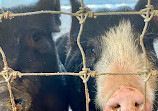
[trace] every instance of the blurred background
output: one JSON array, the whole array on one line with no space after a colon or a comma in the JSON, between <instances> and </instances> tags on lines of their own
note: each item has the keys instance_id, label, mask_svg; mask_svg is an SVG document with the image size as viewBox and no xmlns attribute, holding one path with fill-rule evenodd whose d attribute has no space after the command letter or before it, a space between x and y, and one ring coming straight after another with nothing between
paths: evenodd
<instances>
[{"instance_id":1,"label":"blurred background","mask_svg":"<svg viewBox=\"0 0 158 111\"><path fill-rule=\"evenodd\" d=\"M138 0L84 0L84 3L90 7L91 8L106 8L104 7L109 8L115 8L121 6L127 6L127 5L131 7L135 7L134 6L137 1ZM3 7L14 7L20 5L28 5L36 3L38 0L0 0L0 6ZM64 6L69 6L70 4L69 5L69 0L61 0L61 3L64 9Z\"/></svg>"}]
</instances>

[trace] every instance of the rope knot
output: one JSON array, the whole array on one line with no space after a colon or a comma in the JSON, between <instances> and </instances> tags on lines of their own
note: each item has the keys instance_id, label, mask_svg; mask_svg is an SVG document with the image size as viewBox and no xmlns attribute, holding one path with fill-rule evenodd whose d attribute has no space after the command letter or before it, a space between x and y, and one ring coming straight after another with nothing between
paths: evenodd
<instances>
[{"instance_id":1,"label":"rope knot","mask_svg":"<svg viewBox=\"0 0 158 111\"><path fill-rule=\"evenodd\" d=\"M83 83L85 83L89 80L90 76L88 73L89 71L90 73L90 69L86 68L82 68L82 71L79 72L79 73L84 75L79 77L83 80Z\"/></svg>"},{"instance_id":2,"label":"rope knot","mask_svg":"<svg viewBox=\"0 0 158 111\"><path fill-rule=\"evenodd\" d=\"M88 11L88 9L84 7L81 7L79 8L80 10L76 12L76 13L80 15L81 14L87 13Z\"/></svg>"},{"instance_id":3,"label":"rope knot","mask_svg":"<svg viewBox=\"0 0 158 111\"><path fill-rule=\"evenodd\" d=\"M152 76L157 76L157 71L150 68L148 69L144 69L143 73L144 71L144 74L150 74Z\"/></svg>"},{"instance_id":4,"label":"rope knot","mask_svg":"<svg viewBox=\"0 0 158 111\"><path fill-rule=\"evenodd\" d=\"M5 68L7 67L3 68L2 74L6 82L10 82L10 81L12 77L12 73L14 71L10 68Z\"/></svg>"},{"instance_id":5,"label":"rope knot","mask_svg":"<svg viewBox=\"0 0 158 111\"><path fill-rule=\"evenodd\" d=\"M3 78L4 76L6 83L7 81L8 86L7 84L8 88L9 91L11 104L13 111L17 111L17 108L15 104L14 98L11 87L10 83L13 76L16 76L13 74L15 71L8 67L4 67L2 73L1 71Z\"/></svg>"},{"instance_id":6,"label":"rope knot","mask_svg":"<svg viewBox=\"0 0 158 111\"><path fill-rule=\"evenodd\" d=\"M8 11L3 13L3 17L6 19L10 19L15 18L11 16L13 13L9 11Z\"/></svg>"},{"instance_id":7,"label":"rope knot","mask_svg":"<svg viewBox=\"0 0 158 111\"><path fill-rule=\"evenodd\" d=\"M14 69L9 68L5 68L7 67L3 68L2 75L4 78L6 82L10 82L18 76L19 76L20 79L22 76L20 72L16 71L12 70Z\"/></svg>"},{"instance_id":8,"label":"rope knot","mask_svg":"<svg viewBox=\"0 0 158 111\"><path fill-rule=\"evenodd\" d=\"M80 13L84 13L88 11L88 9L84 7L82 7L78 8L81 9L79 11Z\"/></svg>"},{"instance_id":9,"label":"rope knot","mask_svg":"<svg viewBox=\"0 0 158 111\"><path fill-rule=\"evenodd\" d=\"M88 13L88 17L91 18L97 18L97 15L96 17L95 12L89 11Z\"/></svg>"},{"instance_id":10,"label":"rope knot","mask_svg":"<svg viewBox=\"0 0 158 111\"><path fill-rule=\"evenodd\" d=\"M84 76L80 76L84 83L86 83L89 79L91 77L98 77L98 73L94 71L92 71L88 68L82 68L82 71L78 72ZM85 75L86 75L86 76L85 77Z\"/></svg>"},{"instance_id":11,"label":"rope knot","mask_svg":"<svg viewBox=\"0 0 158 111\"><path fill-rule=\"evenodd\" d=\"M145 67L144 68L143 73L145 74L149 74L150 73L150 69Z\"/></svg>"},{"instance_id":12,"label":"rope knot","mask_svg":"<svg viewBox=\"0 0 158 111\"><path fill-rule=\"evenodd\" d=\"M147 8L152 11L154 10L154 6L152 5L146 5Z\"/></svg>"},{"instance_id":13,"label":"rope knot","mask_svg":"<svg viewBox=\"0 0 158 111\"><path fill-rule=\"evenodd\" d=\"M84 24L88 16L88 9L84 7L80 7L79 9L81 9L75 13L79 16L76 16L79 21L80 24Z\"/></svg>"},{"instance_id":14,"label":"rope knot","mask_svg":"<svg viewBox=\"0 0 158 111\"><path fill-rule=\"evenodd\" d=\"M94 71L91 71L90 73L91 77L98 77L98 73Z\"/></svg>"},{"instance_id":15,"label":"rope knot","mask_svg":"<svg viewBox=\"0 0 158 111\"><path fill-rule=\"evenodd\" d=\"M0 11L2 14L0 18L0 22L2 22L2 18L6 19L10 19L14 18L12 15L13 13L9 11L5 12L1 9L0 10Z\"/></svg>"},{"instance_id":16,"label":"rope knot","mask_svg":"<svg viewBox=\"0 0 158 111\"><path fill-rule=\"evenodd\" d=\"M82 70L85 74L86 73L90 72L90 69L88 68L82 68Z\"/></svg>"},{"instance_id":17,"label":"rope knot","mask_svg":"<svg viewBox=\"0 0 158 111\"><path fill-rule=\"evenodd\" d=\"M144 78L143 76L144 80L144 82L147 82L151 76L156 74L156 71L154 71L150 68L144 68L143 74L147 77Z\"/></svg>"},{"instance_id":18,"label":"rope knot","mask_svg":"<svg viewBox=\"0 0 158 111\"><path fill-rule=\"evenodd\" d=\"M158 10L154 10L154 16L158 16Z\"/></svg>"},{"instance_id":19,"label":"rope knot","mask_svg":"<svg viewBox=\"0 0 158 111\"><path fill-rule=\"evenodd\" d=\"M141 10L140 9L141 15L144 19L144 22L149 22L153 17L155 13L153 5L146 5L146 8Z\"/></svg>"},{"instance_id":20,"label":"rope knot","mask_svg":"<svg viewBox=\"0 0 158 111\"><path fill-rule=\"evenodd\" d=\"M157 71L153 70L152 70L149 72L153 75L151 76L157 76Z\"/></svg>"},{"instance_id":21,"label":"rope knot","mask_svg":"<svg viewBox=\"0 0 158 111\"><path fill-rule=\"evenodd\" d=\"M90 69L88 68L83 68L81 69L83 70L78 73L85 75L83 74L88 74L89 71L90 73Z\"/></svg>"}]
</instances>

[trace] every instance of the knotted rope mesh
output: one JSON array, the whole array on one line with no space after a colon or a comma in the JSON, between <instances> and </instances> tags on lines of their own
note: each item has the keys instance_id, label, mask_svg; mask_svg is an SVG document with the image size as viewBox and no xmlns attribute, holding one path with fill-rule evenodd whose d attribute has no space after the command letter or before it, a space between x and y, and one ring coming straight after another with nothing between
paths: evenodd
<instances>
[{"instance_id":1,"label":"knotted rope mesh","mask_svg":"<svg viewBox=\"0 0 158 111\"><path fill-rule=\"evenodd\" d=\"M148 60L146 52L143 41L148 25L149 21L155 16L158 16L158 10L154 10L154 7L149 3L152 1L148 0L146 7L146 8L136 12L111 12L99 13L88 11L84 5L83 0L81 0L81 6L79 10L75 13L69 13L58 11L47 11L49 10L44 11L40 11L23 13L19 13L5 12L1 9L0 10L2 14L0 14L0 21L3 22L2 19L2 18L7 19L11 19L18 16L27 16L39 14L45 14L43 13L52 14L64 14L72 16L76 16L76 17L79 21L80 25L80 29L77 40L77 43L82 55L83 62L83 66L82 71L81 71L78 73L23 73L16 71L12 70L14 69L9 68L7 62L6 57L2 49L0 47L0 52L2 56L3 60L4 66L3 70L0 73L0 75L3 76L7 84L9 93L10 95L10 99L13 111L17 111L18 109L16 106L14 99L14 94L13 96L11 85L11 80L12 82L14 78L19 77L21 78L23 76L46 76L61 75L65 75L78 76L82 79L85 86L86 102L86 111L89 111L89 104L90 100L88 91L88 87L87 83L90 77L97 77L100 75L130 75L132 74L137 75L146 74L147 76L145 80L144 79L145 85L144 96L145 94L144 102L145 104L146 102L146 86L148 79L149 81L150 76L154 76L158 75L158 72L154 70L153 69L152 67L148 67ZM146 61L146 66L145 64L144 69L142 72L134 73L99 73L92 71L88 68L86 66L86 59L85 54L82 47L80 43L80 40L84 26L84 22L85 23L87 18L97 18L97 16L110 15L120 15L127 14L129 15L134 14L141 15L144 19L145 25L141 35L140 36L140 44L142 48L144 56ZM144 103L144 109L144 111L146 106Z\"/></svg>"}]
</instances>

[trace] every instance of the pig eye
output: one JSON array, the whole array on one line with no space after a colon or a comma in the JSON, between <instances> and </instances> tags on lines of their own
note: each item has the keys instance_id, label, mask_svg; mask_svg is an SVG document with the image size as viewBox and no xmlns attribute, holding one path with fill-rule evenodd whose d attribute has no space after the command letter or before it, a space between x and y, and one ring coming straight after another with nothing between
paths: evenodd
<instances>
[{"instance_id":1,"label":"pig eye","mask_svg":"<svg viewBox=\"0 0 158 111\"><path fill-rule=\"evenodd\" d=\"M93 47L91 50L91 53L94 53L95 51Z\"/></svg>"},{"instance_id":2,"label":"pig eye","mask_svg":"<svg viewBox=\"0 0 158 111\"><path fill-rule=\"evenodd\" d=\"M35 42L39 41L39 38L35 33L32 37L32 38Z\"/></svg>"},{"instance_id":3,"label":"pig eye","mask_svg":"<svg viewBox=\"0 0 158 111\"><path fill-rule=\"evenodd\" d=\"M36 32L32 34L32 38L34 42L38 42L41 38L45 36L44 34L39 32Z\"/></svg>"},{"instance_id":4,"label":"pig eye","mask_svg":"<svg viewBox=\"0 0 158 111\"><path fill-rule=\"evenodd\" d=\"M16 101L15 99L15 104L22 104L22 100L21 99L17 99Z\"/></svg>"},{"instance_id":5,"label":"pig eye","mask_svg":"<svg viewBox=\"0 0 158 111\"><path fill-rule=\"evenodd\" d=\"M94 47L91 47L89 50L90 53L93 54L95 53L95 51Z\"/></svg>"}]
</instances>

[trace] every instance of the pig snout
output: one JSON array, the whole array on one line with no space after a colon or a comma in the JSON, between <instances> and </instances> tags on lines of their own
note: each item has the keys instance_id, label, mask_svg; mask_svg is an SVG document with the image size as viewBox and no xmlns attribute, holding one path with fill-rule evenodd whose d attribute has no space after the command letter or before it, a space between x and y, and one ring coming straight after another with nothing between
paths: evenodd
<instances>
[{"instance_id":1,"label":"pig snout","mask_svg":"<svg viewBox=\"0 0 158 111\"><path fill-rule=\"evenodd\" d=\"M134 88L130 87L124 87L122 88L121 88L115 91L109 99L105 105L103 111L144 111L144 95L138 90ZM148 99L146 99L146 107L145 111L151 111L152 107L152 106Z\"/></svg>"}]
</instances>

